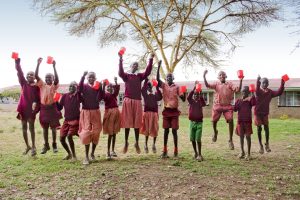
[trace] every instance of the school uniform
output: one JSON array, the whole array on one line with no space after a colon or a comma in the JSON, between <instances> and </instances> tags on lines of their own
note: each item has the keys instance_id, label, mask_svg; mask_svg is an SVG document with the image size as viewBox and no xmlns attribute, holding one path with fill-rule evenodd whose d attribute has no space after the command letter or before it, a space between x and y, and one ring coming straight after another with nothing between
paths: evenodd
<instances>
[{"instance_id":1,"label":"school uniform","mask_svg":"<svg viewBox=\"0 0 300 200\"><path fill-rule=\"evenodd\" d=\"M146 69L144 73L125 73L123 67L123 61L120 57L119 66L119 75L125 83L125 94L122 107L121 120L121 127L124 128L141 128L142 124L142 119L143 113L141 99L141 82L147 78L150 74L152 70L153 60L153 58L150 58L149 62Z\"/></svg>"},{"instance_id":2,"label":"school uniform","mask_svg":"<svg viewBox=\"0 0 300 200\"><path fill-rule=\"evenodd\" d=\"M118 106L117 98L120 90L120 85L114 85L113 88L114 88L114 92L112 94L107 92L105 94L103 100L104 98L105 105L105 109L103 121L103 133L111 135L116 134L120 131L121 121L121 115Z\"/></svg>"}]
</instances>

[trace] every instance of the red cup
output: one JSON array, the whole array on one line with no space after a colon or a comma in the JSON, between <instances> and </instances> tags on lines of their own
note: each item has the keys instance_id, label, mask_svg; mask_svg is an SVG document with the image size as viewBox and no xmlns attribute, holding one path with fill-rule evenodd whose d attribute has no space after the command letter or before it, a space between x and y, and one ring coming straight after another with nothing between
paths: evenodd
<instances>
[{"instance_id":1,"label":"red cup","mask_svg":"<svg viewBox=\"0 0 300 200\"><path fill-rule=\"evenodd\" d=\"M58 102L61 97L61 94L57 92L55 93L53 99L54 97L54 102Z\"/></svg>"},{"instance_id":2,"label":"red cup","mask_svg":"<svg viewBox=\"0 0 300 200\"><path fill-rule=\"evenodd\" d=\"M289 80L289 76L286 74L282 76L282 80L285 82L287 82Z\"/></svg>"},{"instance_id":3,"label":"red cup","mask_svg":"<svg viewBox=\"0 0 300 200\"><path fill-rule=\"evenodd\" d=\"M181 86L180 89L181 92L184 93L187 91L187 87L185 86Z\"/></svg>"},{"instance_id":4,"label":"red cup","mask_svg":"<svg viewBox=\"0 0 300 200\"><path fill-rule=\"evenodd\" d=\"M53 57L49 56L47 58L47 63L49 64L53 64Z\"/></svg>"},{"instance_id":5,"label":"red cup","mask_svg":"<svg viewBox=\"0 0 300 200\"><path fill-rule=\"evenodd\" d=\"M18 60L18 53L16 52L12 52L12 56L11 57L16 60L17 58Z\"/></svg>"},{"instance_id":6,"label":"red cup","mask_svg":"<svg viewBox=\"0 0 300 200\"><path fill-rule=\"evenodd\" d=\"M196 92L199 92L197 93L201 92L202 88L202 85L199 83L197 83L196 86Z\"/></svg>"},{"instance_id":7,"label":"red cup","mask_svg":"<svg viewBox=\"0 0 300 200\"><path fill-rule=\"evenodd\" d=\"M157 80L155 79L153 79L152 82L153 87L156 87L158 84Z\"/></svg>"},{"instance_id":8,"label":"red cup","mask_svg":"<svg viewBox=\"0 0 300 200\"><path fill-rule=\"evenodd\" d=\"M126 50L126 48L125 47L121 47L120 51L119 49L119 54L121 55L125 55L124 54Z\"/></svg>"},{"instance_id":9,"label":"red cup","mask_svg":"<svg viewBox=\"0 0 300 200\"><path fill-rule=\"evenodd\" d=\"M93 89L98 90L100 87L100 82L96 81L95 82L93 86Z\"/></svg>"},{"instance_id":10,"label":"red cup","mask_svg":"<svg viewBox=\"0 0 300 200\"><path fill-rule=\"evenodd\" d=\"M238 70L237 73L239 79L244 78L243 70Z\"/></svg>"},{"instance_id":11,"label":"red cup","mask_svg":"<svg viewBox=\"0 0 300 200\"><path fill-rule=\"evenodd\" d=\"M249 91L251 92L255 92L256 88L255 89L255 84L250 84L249 87Z\"/></svg>"},{"instance_id":12,"label":"red cup","mask_svg":"<svg viewBox=\"0 0 300 200\"><path fill-rule=\"evenodd\" d=\"M104 82L107 86L109 83L108 79L104 79L103 82L103 84Z\"/></svg>"}]
</instances>

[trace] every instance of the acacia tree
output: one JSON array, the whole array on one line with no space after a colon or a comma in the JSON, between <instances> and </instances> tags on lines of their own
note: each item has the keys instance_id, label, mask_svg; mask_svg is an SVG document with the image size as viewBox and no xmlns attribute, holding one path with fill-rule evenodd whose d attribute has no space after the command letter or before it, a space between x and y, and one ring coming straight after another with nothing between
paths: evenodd
<instances>
[{"instance_id":1,"label":"acacia tree","mask_svg":"<svg viewBox=\"0 0 300 200\"><path fill-rule=\"evenodd\" d=\"M161 57L167 72L173 72L178 63L183 62L185 66L189 67L196 64L206 65L215 67L220 64L220 55L222 47L226 42L230 47L229 51L235 49L238 38L244 34L254 30L262 25L266 25L271 21L277 18L278 6L271 0L110 0L33 0L35 8L39 9L42 14L50 14L53 20L59 23L64 23L71 35L80 36L97 32L99 35L99 42L101 47L127 40L132 40L144 46L146 50L144 56L151 52L155 52L157 57Z\"/></svg>"}]
</instances>

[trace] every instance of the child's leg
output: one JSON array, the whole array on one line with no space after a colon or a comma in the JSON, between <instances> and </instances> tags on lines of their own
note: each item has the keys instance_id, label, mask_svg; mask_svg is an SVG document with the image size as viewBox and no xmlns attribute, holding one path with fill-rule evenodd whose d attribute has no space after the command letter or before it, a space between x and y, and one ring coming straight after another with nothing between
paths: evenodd
<instances>
[{"instance_id":1,"label":"child's leg","mask_svg":"<svg viewBox=\"0 0 300 200\"><path fill-rule=\"evenodd\" d=\"M156 141L157 137L153 137L152 151L154 153L156 153L157 149L156 151Z\"/></svg>"},{"instance_id":2,"label":"child's leg","mask_svg":"<svg viewBox=\"0 0 300 200\"><path fill-rule=\"evenodd\" d=\"M264 125L265 135L266 141L265 148L267 152L271 152L271 150L269 146L269 126L268 125Z\"/></svg>"},{"instance_id":3,"label":"child's leg","mask_svg":"<svg viewBox=\"0 0 300 200\"><path fill-rule=\"evenodd\" d=\"M34 120L30 120L28 121L29 123L29 128L31 135L32 144L32 148L35 150L36 149L35 140L35 133Z\"/></svg>"},{"instance_id":4,"label":"child's leg","mask_svg":"<svg viewBox=\"0 0 300 200\"><path fill-rule=\"evenodd\" d=\"M167 151L168 138L169 132L169 128L165 128L164 131L164 142L163 153L161 154L161 158L168 158L167 152L168 150Z\"/></svg>"},{"instance_id":5,"label":"child's leg","mask_svg":"<svg viewBox=\"0 0 300 200\"><path fill-rule=\"evenodd\" d=\"M177 130L176 129L172 129L172 131L174 142L174 156L177 157L178 155L178 141Z\"/></svg>"},{"instance_id":6,"label":"child's leg","mask_svg":"<svg viewBox=\"0 0 300 200\"><path fill-rule=\"evenodd\" d=\"M196 142L194 141L192 141L192 144L194 152L194 158L197 158L198 154L196 146Z\"/></svg>"},{"instance_id":7,"label":"child's leg","mask_svg":"<svg viewBox=\"0 0 300 200\"><path fill-rule=\"evenodd\" d=\"M248 135L246 137L247 142L248 152L247 151L248 158L250 158L251 146L251 137L252 136Z\"/></svg>"},{"instance_id":8,"label":"child's leg","mask_svg":"<svg viewBox=\"0 0 300 200\"><path fill-rule=\"evenodd\" d=\"M52 145L54 154L55 153L57 153L58 152L56 140L56 128L52 128L52 138L53 142Z\"/></svg>"},{"instance_id":9,"label":"child's leg","mask_svg":"<svg viewBox=\"0 0 300 200\"><path fill-rule=\"evenodd\" d=\"M217 137L218 133L217 126L218 121L213 121L213 127L214 135L212 139L213 142L216 142L217 141Z\"/></svg>"},{"instance_id":10,"label":"child's leg","mask_svg":"<svg viewBox=\"0 0 300 200\"><path fill-rule=\"evenodd\" d=\"M68 160L72 158L70 150L66 142L66 137L68 136L61 136L60 139L60 141L65 150L67 151L68 155L64 158L62 159L64 160Z\"/></svg>"},{"instance_id":11,"label":"child's leg","mask_svg":"<svg viewBox=\"0 0 300 200\"><path fill-rule=\"evenodd\" d=\"M241 159L245 157L244 146L244 133L242 130L240 133L240 140L241 150L241 154L239 156L240 160Z\"/></svg>"},{"instance_id":12,"label":"child's leg","mask_svg":"<svg viewBox=\"0 0 300 200\"><path fill-rule=\"evenodd\" d=\"M234 126L234 122L235 121L231 120L229 122L228 120L229 128L229 148L232 150L234 150L234 146L232 138L233 138L233 132Z\"/></svg>"},{"instance_id":13,"label":"child's leg","mask_svg":"<svg viewBox=\"0 0 300 200\"><path fill-rule=\"evenodd\" d=\"M50 151L50 148L48 140L48 127L44 127L43 130L44 144L44 146L42 150L41 154L45 154L49 149Z\"/></svg>"},{"instance_id":14,"label":"child's leg","mask_svg":"<svg viewBox=\"0 0 300 200\"><path fill-rule=\"evenodd\" d=\"M93 160L95 160L95 153L94 155L97 144L92 143L92 147L91 158Z\"/></svg>"},{"instance_id":15,"label":"child's leg","mask_svg":"<svg viewBox=\"0 0 300 200\"><path fill-rule=\"evenodd\" d=\"M108 139L107 152L107 156L109 159L110 155L110 150L112 138L112 135L108 135Z\"/></svg>"},{"instance_id":16,"label":"child's leg","mask_svg":"<svg viewBox=\"0 0 300 200\"><path fill-rule=\"evenodd\" d=\"M85 165L89 164L89 152L90 144L86 144L88 145L85 145L85 159L83 163Z\"/></svg>"},{"instance_id":17,"label":"child's leg","mask_svg":"<svg viewBox=\"0 0 300 200\"><path fill-rule=\"evenodd\" d=\"M139 155L141 152L139 145L139 128L134 128L135 136L135 141L136 139L135 144L136 151Z\"/></svg>"},{"instance_id":18,"label":"child's leg","mask_svg":"<svg viewBox=\"0 0 300 200\"><path fill-rule=\"evenodd\" d=\"M259 153L263 154L264 152L263 146L262 143L262 134L261 136L262 128L260 124L258 127L257 125L257 130L258 138L260 146L260 148Z\"/></svg>"},{"instance_id":19,"label":"child's leg","mask_svg":"<svg viewBox=\"0 0 300 200\"><path fill-rule=\"evenodd\" d=\"M31 148L28 142L27 127L27 120L22 120L22 128L23 136L26 146L26 148L24 152L23 151L23 155L26 155L29 151Z\"/></svg>"},{"instance_id":20,"label":"child's leg","mask_svg":"<svg viewBox=\"0 0 300 200\"><path fill-rule=\"evenodd\" d=\"M75 147L73 139L73 135L69 135L67 136L70 147L72 154L73 158L77 159L76 158Z\"/></svg>"},{"instance_id":21,"label":"child's leg","mask_svg":"<svg viewBox=\"0 0 300 200\"><path fill-rule=\"evenodd\" d=\"M112 141L112 150L114 153L115 149L116 135L117 134L113 134Z\"/></svg>"},{"instance_id":22,"label":"child's leg","mask_svg":"<svg viewBox=\"0 0 300 200\"><path fill-rule=\"evenodd\" d=\"M148 142L149 136L145 136L145 146L144 147L145 153L148 153L149 152L148 147Z\"/></svg>"},{"instance_id":23,"label":"child's leg","mask_svg":"<svg viewBox=\"0 0 300 200\"><path fill-rule=\"evenodd\" d=\"M125 145L123 149L123 153L127 153L128 149L128 141L130 129L129 128L125 128Z\"/></svg>"},{"instance_id":24,"label":"child's leg","mask_svg":"<svg viewBox=\"0 0 300 200\"><path fill-rule=\"evenodd\" d=\"M202 146L202 142L200 141L197 142L198 146L198 155L202 157L202 151L201 152ZM204 158L202 158L202 159L203 159Z\"/></svg>"}]
</instances>

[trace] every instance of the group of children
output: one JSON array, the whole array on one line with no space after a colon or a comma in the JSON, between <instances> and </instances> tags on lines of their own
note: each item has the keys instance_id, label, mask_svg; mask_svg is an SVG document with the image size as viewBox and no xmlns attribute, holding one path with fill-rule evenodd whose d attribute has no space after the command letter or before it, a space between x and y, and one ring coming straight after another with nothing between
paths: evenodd
<instances>
[{"instance_id":1,"label":"group of children","mask_svg":"<svg viewBox=\"0 0 300 200\"><path fill-rule=\"evenodd\" d=\"M46 74L44 82L39 76L39 69L42 59L38 58L36 72L28 72L25 79L20 63L20 57L15 60L17 73L22 90L18 107L18 118L22 123L23 135L26 146L24 155L31 151L32 156L36 155L34 123L36 115L40 111L39 118L40 123L43 130L44 146L40 154L45 154L50 148L48 137L49 127L52 132L52 144L53 152L57 153L56 132L60 128L60 141L67 153L65 160L76 159L73 136L77 135L85 146L85 157L83 164L88 165L90 161L95 160L95 152L101 131L108 135L107 160L117 156L115 149L116 135L121 128L125 128L125 141L123 153L127 153L129 145L128 140L130 131L133 127L135 134L135 142L134 146L138 155L141 151L139 144L139 134L145 135L144 152L149 153L148 142L149 136L153 137L152 152L156 154L156 140L159 128L158 121L158 102L162 100L164 106L162 111L164 135L163 140L163 151L160 158L168 158L168 142L169 130L171 129L174 142L174 157L178 157L178 137L177 132L179 128L179 98L184 102L187 98L189 104L190 138L195 153L194 158L199 161L203 161L201 146L203 115L202 109L206 104L201 92L194 87L188 94L174 83L174 77L172 73L167 74L165 83L160 78L161 61L158 62L157 81L156 86L148 78L152 71L154 54L151 55L148 65L143 73L137 73L139 66L137 62L132 64L129 73L125 72L123 66L123 56L119 52L119 75L125 83L125 93L121 112L119 111L117 98L121 87L117 82L117 77L114 78L114 85L105 81L100 82L96 81L96 74L92 72L84 72L79 83L73 82L69 85L69 92L56 99L56 95L59 83L55 60L53 64L54 75L50 73ZM223 113L229 127L229 149L234 149L232 138L234 129L233 118L233 112L237 110L238 114L236 133L240 136L241 150L240 158L250 159L252 124L252 107L255 106L255 123L257 127L260 149L259 153L264 153L261 135L263 124L266 137L265 150L270 153L269 140L269 130L268 123L269 105L272 98L281 95L284 89L284 83L283 79L279 91L273 91L268 88L268 79L258 77L255 95L250 96L249 86L244 86L242 90L242 98L237 100L233 106L232 103L234 93L241 91L243 76L238 87L234 86L231 82L226 81L226 73L221 71L218 76L219 81L213 84L209 84L206 79L207 69L203 76L206 87L215 90L212 112L213 134L212 141L216 143L218 134L217 123ZM103 100L105 104L104 118L102 122L99 104ZM27 123L31 132L32 146L29 145L27 133ZM244 136L247 140L248 154L245 156L244 145ZM64 121L62 127L59 121L62 117L61 109L64 109ZM142 107L142 98L144 103L144 111ZM66 141L67 137L69 146Z\"/></svg>"}]
</instances>

